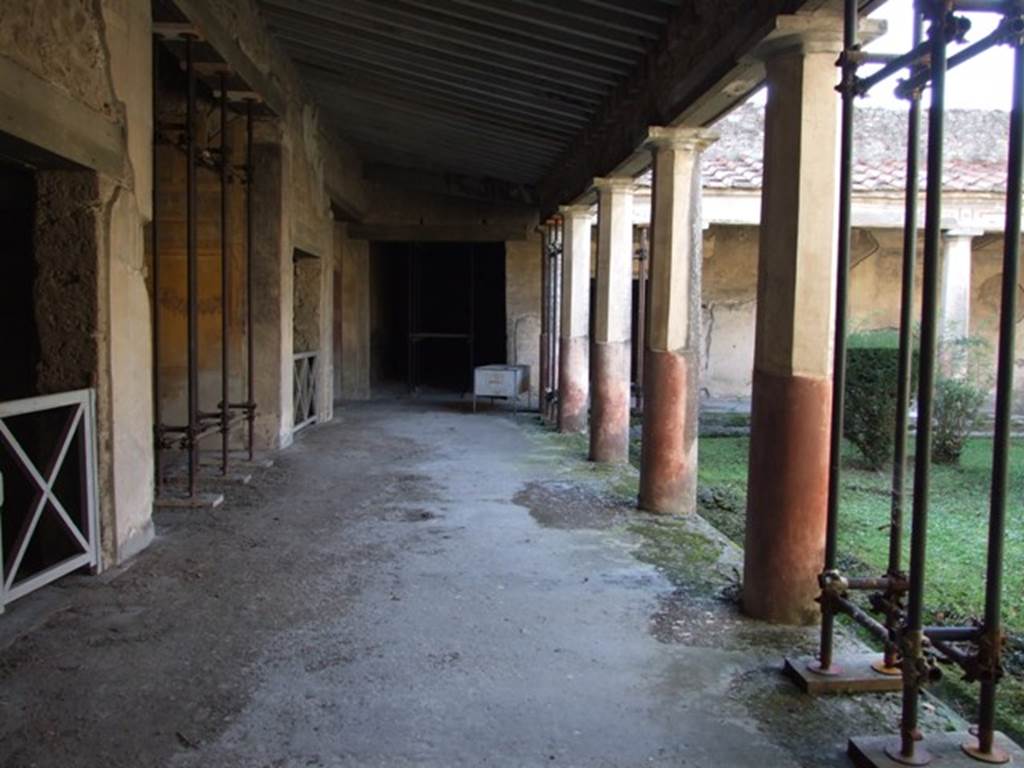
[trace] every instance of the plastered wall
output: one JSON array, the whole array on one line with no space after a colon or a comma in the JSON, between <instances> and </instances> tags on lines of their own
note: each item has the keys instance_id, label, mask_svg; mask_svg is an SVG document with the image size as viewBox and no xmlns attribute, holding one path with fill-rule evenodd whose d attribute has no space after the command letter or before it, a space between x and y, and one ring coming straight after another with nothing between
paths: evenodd
<instances>
[{"instance_id":1,"label":"plastered wall","mask_svg":"<svg viewBox=\"0 0 1024 768\"><path fill-rule=\"evenodd\" d=\"M757 227L713 225L705 231L702 297L703 315L702 333L704 338L702 386L704 396L725 399L745 399L749 397L753 359L753 335L756 301ZM894 328L898 325L902 260L902 232L891 229L854 229L850 292L850 331ZM985 341L993 365L997 338L1003 237L996 235L985 235L974 239L972 251L970 334ZM921 242L915 272L914 317L920 319L920 282L922 271ZM1017 361L1024 361L1024 342L1019 328L1017 336Z\"/></svg>"},{"instance_id":2,"label":"plastered wall","mask_svg":"<svg viewBox=\"0 0 1024 768\"><path fill-rule=\"evenodd\" d=\"M86 200L65 185L64 191L89 207L76 215L93 233L90 258L94 259L95 303L87 311L92 317L94 350L80 360L92 359L91 383L97 390L98 446L102 562L106 566L122 561L151 541L152 465L151 435L149 310L144 263L143 228L148 218L151 171L148 148L151 133L149 4L130 0L69 0L55 4L13 0L0 4L0 70L5 92L20 92L9 83L29 84L20 91L33 104L11 104L4 117L3 129L30 145L47 150L55 158L67 158L96 171L94 193ZM51 296L40 300L41 313L60 313L58 300ZM52 368L53 388L66 385Z\"/></svg>"}]
</instances>

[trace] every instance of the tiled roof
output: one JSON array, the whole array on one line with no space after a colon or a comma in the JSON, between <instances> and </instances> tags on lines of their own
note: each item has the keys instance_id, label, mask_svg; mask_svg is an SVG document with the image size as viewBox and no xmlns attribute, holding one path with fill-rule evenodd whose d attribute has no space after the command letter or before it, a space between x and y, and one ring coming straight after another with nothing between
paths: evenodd
<instances>
[{"instance_id":1,"label":"tiled roof","mask_svg":"<svg viewBox=\"0 0 1024 768\"><path fill-rule=\"evenodd\" d=\"M952 110L947 112L944 175L944 189L957 192L1004 192L1005 186L1008 112ZM854 190L860 192L901 192L905 189L906 116L903 112L883 109L862 109L857 112L854 158ZM711 189L756 190L761 188L764 108L746 105L729 114L714 126L721 139L705 153L703 161L704 187ZM639 181L650 184L649 172ZM924 182L924 162L922 157L922 189Z\"/></svg>"}]
</instances>

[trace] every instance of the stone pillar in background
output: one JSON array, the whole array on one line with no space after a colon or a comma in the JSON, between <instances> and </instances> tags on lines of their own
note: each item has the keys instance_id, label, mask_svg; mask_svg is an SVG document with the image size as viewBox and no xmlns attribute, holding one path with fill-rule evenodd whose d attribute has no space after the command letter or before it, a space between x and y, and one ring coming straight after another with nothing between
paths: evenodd
<instances>
[{"instance_id":1,"label":"stone pillar in background","mask_svg":"<svg viewBox=\"0 0 1024 768\"><path fill-rule=\"evenodd\" d=\"M598 245L594 337L591 354L592 407L590 435L590 459L595 462L624 463L628 461L630 421L630 359L631 317L633 180L629 178L604 178L594 180L598 195Z\"/></svg>"},{"instance_id":2,"label":"stone pillar in background","mask_svg":"<svg viewBox=\"0 0 1024 768\"><path fill-rule=\"evenodd\" d=\"M592 218L589 206L567 206L560 209L563 219L562 285L558 427L560 432L582 432L586 430L588 418L589 382L589 327L591 264L591 240Z\"/></svg>"},{"instance_id":3,"label":"stone pillar in background","mask_svg":"<svg viewBox=\"0 0 1024 768\"><path fill-rule=\"evenodd\" d=\"M714 134L704 128L651 128L649 145L653 153L649 324L644 354L644 406L639 501L640 509L667 514L693 513L696 505L697 455L702 242L700 153L715 140Z\"/></svg>"},{"instance_id":4,"label":"stone pillar in background","mask_svg":"<svg viewBox=\"0 0 1024 768\"><path fill-rule=\"evenodd\" d=\"M837 229L839 124L836 57L840 48L841 20L827 17L813 21L817 27L773 40L765 55L769 96L765 114L764 179L760 235L743 600L743 609L749 616L779 623L808 623L818 619L818 576L823 566L828 484Z\"/></svg>"},{"instance_id":5,"label":"stone pillar in background","mask_svg":"<svg viewBox=\"0 0 1024 768\"><path fill-rule=\"evenodd\" d=\"M984 233L980 230L951 229L945 232L943 237L942 264L941 335L943 341L956 341L969 336L972 256L972 240Z\"/></svg>"},{"instance_id":6,"label":"stone pillar in background","mask_svg":"<svg viewBox=\"0 0 1024 768\"><path fill-rule=\"evenodd\" d=\"M278 142L259 142L254 147L253 218L253 293L251 299L256 307L253 330L255 343L254 380L254 398L256 403L255 442L258 450L273 450L290 444L292 423L292 286L293 270L292 255L286 241L288 236L284 182L287 178L284 147Z\"/></svg>"}]
</instances>

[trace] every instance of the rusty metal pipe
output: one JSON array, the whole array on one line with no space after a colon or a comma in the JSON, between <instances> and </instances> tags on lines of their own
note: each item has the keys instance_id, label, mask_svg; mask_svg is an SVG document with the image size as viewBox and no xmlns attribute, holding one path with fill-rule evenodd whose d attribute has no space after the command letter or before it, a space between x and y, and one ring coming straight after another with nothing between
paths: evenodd
<instances>
[{"instance_id":1,"label":"rusty metal pipe","mask_svg":"<svg viewBox=\"0 0 1024 768\"><path fill-rule=\"evenodd\" d=\"M924 629L922 624L927 550L927 530L930 496L930 476L932 445L933 396L936 374L936 363L941 235L944 116L947 43L945 8L933 3L928 9L930 25L927 43L930 49L931 101L929 113L924 266L922 280L922 305L920 371L918 389L918 410L909 571L910 588L904 629L907 645L904 655L903 697L899 757L905 760L914 759L917 754L919 695L923 681L919 674Z\"/></svg>"},{"instance_id":2,"label":"rusty metal pipe","mask_svg":"<svg viewBox=\"0 0 1024 768\"><path fill-rule=\"evenodd\" d=\"M253 214L254 202L253 198L254 172L254 103L249 99L246 103L246 171L245 203L246 209L246 330L247 352L246 392L248 425L247 434L247 448L249 461L254 460L255 399L254 394L254 359L255 355L253 295L254 291L253 266Z\"/></svg>"},{"instance_id":3,"label":"rusty metal pipe","mask_svg":"<svg viewBox=\"0 0 1024 768\"><path fill-rule=\"evenodd\" d=\"M887 575L894 578L901 574L907 459L907 448L913 350L913 322L914 278L916 264L919 175L919 155L921 132L921 94L917 88L909 93L906 187L905 195L899 331L897 396L891 493L889 547ZM923 25L921 15L915 6L913 10L913 44L915 48L921 44L923 37ZM887 643L885 647L885 664L891 667L896 665L899 653L894 643ZM894 631L895 614L890 613L887 617L887 626Z\"/></svg>"},{"instance_id":4,"label":"rusty metal pipe","mask_svg":"<svg viewBox=\"0 0 1024 768\"><path fill-rule=\"evenodd\" d=\"M834 348L827 514L824 571L836 569L844 400L849 270L851 246L852 212L852 188L855 93L857 65L846 53L859 49L857 0L844 0L844 54L841 59L842 75L840 89L842 100L839 205L839 237L836 282ZM822 600L822 618L819 651L819 662L821 670L830 670L833 661L834 631L835 618L830 600Z\"/></svg>"},{"instance_id":5,"label":"rusty metal pipe","mask_svg":"<svg viewBox=\"0 0 1024 768\"><path fill-rule=\"evenodd\" d=\"M228 472L230 431L229 380L230 366L229 343L230 272L229 267L228 176L230 153L228 138L228 115L226 76L222 71L219 78L220 94L220 172L219 176L220 194L220 204L221 296L221 406L220 411L222 436L221 445L221 473L226 476Z\"/></svg>"},{"instance_id":6,"label":"rusty metal pipe","mask_svg":"<svg viewBox=\"0 0 1024 768\"><path fill-rule=\"evenodd\" d=\"M922 631L924 635L929 641L956 642L975 642L983 635L983 631L982 627L970 626L953 627L936 626L932 627L925 627Z\"/></svg>"},{"instance_id":7,"label":"rusty metal pipe","mask_svg":"<svg viewBox=\"0 0 1024 768\"><path fill-rule=\"evenodd\" d=\"M889 629L849 599L842 597L835 597L835 602L838 609L852 619L882 642L888 642L891 638Z\"/></svg>"},{"instance_id":8,"label":"rusty metal pipe","mask_svg":"<svg viewBox=\"0 0 1024 768\"><path fill-rule=\"evenodd\" d=\"M989 666L996 671L1000 668L1002 648L1002 624L1001 605L1012 406L1015 357L1015 336L1020 250L1021 206L1024 159L1024 37L1017 36L1014 55L1013 99L1008 153L1006 219L1005 228L996 398L986 580L984 624ZM978 752L983 755L993 755L997 675L981 680L978 723Z\"/></svg>"},{"instance_id":9,"label":"rusty metal pipe","mask_svg":"<svg viewBox=\"0 0 1024 768\"><path fill-rule=\"evenodd\" d=\"M188 451L188 495L192 497L196 496L199 466L198 457L199 440L198 427L199 398L198 383L198 292L196 182L196 130L195 123L196 101L196 77L193 60L193 38L186 35L185 44L187 87L186 124L186 181L187 303Z\"/></svg>"}]
</instances>

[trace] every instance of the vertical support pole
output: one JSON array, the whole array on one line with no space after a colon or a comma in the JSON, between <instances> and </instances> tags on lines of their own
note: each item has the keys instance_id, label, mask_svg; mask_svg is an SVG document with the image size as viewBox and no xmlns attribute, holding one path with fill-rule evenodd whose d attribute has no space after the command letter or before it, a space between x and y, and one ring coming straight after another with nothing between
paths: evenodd
<instances>
[{"instance_id":1,"label":"vertical support pole","mask_svg":"<svg viewBox=\"0 0 1024 768\"><path fill-rule=\"evenodd\" d=\"M1015 336L1020 250L1022 175L1024 152L1024 37L1018 35L1014 42L1013 91L1008 157L1006 210L995 416L985 599L984 632L979 655L985 672L981 680L978 715L978 742L965 745L967 753L988 762L1006 763L1009 757L994 746L996 690L1000 668L1003 637L1001 607L1007 489L1015 357Z\"/></svg>"},{"instance_id":2,"label":"vertical support pole","mask_svg":"<svg viewBox=\"0 0 1024 768\"><path fill-rule=\"evenodd\" d=\"M562 276L563 266L564 232L562 219L556 219L554 223L554 241L552 253L552 284L551 323L549 335L549 341L551 349L551 360L550 371L552 395L550 406L549 419L553 424L557 424L560 387L560 352L561 322L560 309L562 301L563 280Z\"/></svg>"},{"instance_id":3,"label":"vertical support pole","mask_svg":"<svg viewBox=\"0 0 1024 768\"><path fill-rule=\"evenodd\" d=\"M417 331L416 280L416 274L417 262L415 245L410 244L408 251L407 273L408 281L408 371L408 387L411 394L415 395L417 386L416 375L416 364L417 340L415 335Z\"/></svg>"},{"instance_id":4,"label":"vertical support pole","mask_svg":"<svg viewBox=\"0 0 1024 768\"><path fill-rule=\"evenodd\" d=\"M844 0L843 54L840 61L842 71L840 89L842 99L839 198L839 236L836 278L833 374L830 432L829 465L824 567L826 573L835 569L837 564L837 536L843 430L849 269L851 244L852 164L856 65L851 57L859 49L857 0ZM821 601L822 613L818 671L828 673L832 670L834 638L835 608L827 593L823 592Z\"/></svg>"},{"instance_id":5,"label":"vertical support pole","mask_svg":"<svg viewBox=\"0 0 1024 768\"><path fill-rule=\"evenodd\" d=\"M187 337L188 421L186 438L188 453L188 479L189 497L195 497L197 488L198 472L199 393L198 388L198 299L196 177L195 116L196 98L196 78L193 60L193 38L185 37L185 48L187 84L186 126L186 209L187 251Z\"/></svg>"},{"instance_id":6,"label":"vertical support pole","mask_svg":"<svg viewBox=\"0 0 1024 768\"><path fill-rule=\"evenodd\" d=\"M229 321L230 293L228 215L228 179L230 156L230 150L227 136L228 128L226 75L222 72L219 77L220 95L220 172L219 176L220 192L220 205L221 293L221 453L221 473L226 476L228 472L230 429L229 370Z\"/></svg>"},{"instance_id":7,"label":"vertical support pole","mask_svg":"<svg viewBox=\"0 0 1024 768\"><path fill-rule=\"evenodd\" d=\"M922 653L923 641L923 606L925 579L932 437L933 397L936 365L941 229L945 82L947 65L946 6L945 2L931 2L926 7L929 20L931 91L928 140L924 259L922 281L922 309L915 464L909 570L909 598L902 639L903 671L903 699L899 744L886 750L893 759L906 764L924 764L930 761L927 752L918 745L919 733L918 724L920 689L925 681L926 663Z\"/></svg>"},{"instance_id":8,"label":"vertical support pole","mask_svg":"<svg viewBox=\"0 0 1024 768\"><path fill-rule=\"evenodd\" d=\"M151 247L153 288L152 327L152 380L154 424L154 480L156 497L160 497L163 483L162 460L162 441L163 435L162 412L162 395L160 371L160 296L161 280L158 225L159 217L159 143L158 79L159 69L160 38L154 34L152 41L152 111L153 129L152 152L152 189Z\"/></svg>"},{"instance_id":9,"label":"vertical support pole","mask_svg":"<svg viewBox=\"0 0 1024 768\"><path fill-rule=\"evenodd\" d=\"M556 332L555 324L556 276L557 225L554 219L550 219L547 226L547 254L546 259L547 281L547 343L546 352L547 362L546 366L547 378L545 405L545 418L548 422L552 421L554 400L555 378L554 366L555 360L553 343Z\"/></svg>"},{"instance_id":10,"label":"vertical support pole","mask_svg":"<svg viewBox=\"0 0 1024 768\"><path fill-rule=\"evenodd\" d=\"M897 398L891 492L890 527L887 575L894 579L902 576L902 550L906 464L913 347L913 305L915 265L916 261L919 175L919 155L921 128L921 90L916 88L908 94L909 102L905 202L899 331ZM898 643L890 641L885 644L884 669L894 669L899 661ZM912 38L914 48L921 44L923 37L921 14L915 5L913 12ZM891 634L895 632L899 618L897 610L889 610L886 616L886 625ZM888 594L889 600L894 603L898 595Z\"/></svg>"},{"instance_id":11,"label":"vertical support pole","mask_svg":"<svg viewBox=\"0 0 1024 768\"><path fill-rule=\"evenodd\" d=\"M473 390L475 358L475 300L476 246L472 245L470 250L469 277L469 337L468 341L469 369L469 390Z\"/></svg>"},{"instance_id":12,"label":"vertical support pole","mask_svg":"<svg viewBox=\"0 0 1024 768\"><path fill-rule=\"evenodd\" d=\"M539 347L539 365L540 369L539 384L539 410L542 421L546 419L547 415L548 372L549 356L548 352L549 340L549 268L548 252L550 232L548 224L543 224L541 228L540 256L541 278L541 325Z\"/></svg>"},{"instance_id":13,"label":"vertical support pole","mask_svg":"<svg viewBox=\"0 0 1024 768\"><path fill-rule=\"evenodd\" d=\"M638 299L635 350L636 348L636 402L637 410L642 412L644 401L644 378L645 366L644 361L648 323L647 313L648 293L647 287L648 283L649 246L648 227L640 226L639 230L640 238L640 247L637 253L638 291Z\"/></svg>"},{"instance_id":14,"label":"vertical support pole","mask_svg":"<svg viewBox=\"0 0 1024 768\"><path fill-rule=\"evenodd\" d=\"M255 400L254 367L255 350L254 333L254 318L253 241L254 130L254 103L250 99L246 103L246 242L246 318L247 364L246 402L248 427L247 436L248 461L254 461Z\"/></svg>"}]
</instances>

